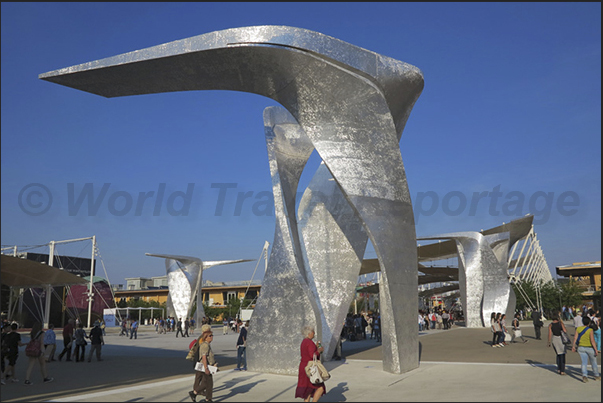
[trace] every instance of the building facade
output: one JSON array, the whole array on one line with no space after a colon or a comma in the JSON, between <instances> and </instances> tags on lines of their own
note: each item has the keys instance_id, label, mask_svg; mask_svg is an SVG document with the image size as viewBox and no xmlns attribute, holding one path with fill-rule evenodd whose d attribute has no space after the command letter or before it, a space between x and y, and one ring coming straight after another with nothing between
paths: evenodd
<instances>
[{"instance_id":1,"label":"building facade","mask_svg":"<svg viewBox=\"0 0 603 403\"><path fill-rule=\"evenodd\" d=\"M601 301L601 261L596 261L592 262L579 262L568 265L556 267L556 275L576 281L579 286L582 290L582 296L585 303L592 303L595 308L600 307Z\"/></svg>"},{"instance_id":2,"label":"building facade","mask_svg":"<svg viewBox=\"0 0 603 403\"><path fill-rule=\"evenodd\" d=\"M203 301L205 305L221 308L226 306L231 299L246 299L256 302L261 289L261 280L256 280L251 282L247 281L219 282L203 281L202 290ZM169 291L167 285L167 276L159 276L161 277L143 278L145 277L126 278L127 284L125 290L115 291L115 300L118 302L122 301L139 300L146 302L156 301L160 304L166 303Z\"/></svg>"}]
</instances>

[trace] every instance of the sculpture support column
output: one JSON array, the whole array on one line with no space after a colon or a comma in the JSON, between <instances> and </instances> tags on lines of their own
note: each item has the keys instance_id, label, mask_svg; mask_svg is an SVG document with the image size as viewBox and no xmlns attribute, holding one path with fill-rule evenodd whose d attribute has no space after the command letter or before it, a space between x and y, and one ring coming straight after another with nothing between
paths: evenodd
<instances>
[{"instance_id":1,"label":"sculpture support column","mask_svg":"<svg viewBox=\"0 0 603 403\"><path fill-rule=\"evenodd\" d=\"M298 183L305 165L313 150L312 144L290 114L282 108L267 108L264 112L265 133L273 188L276 226L274 239L268 266L262 285L262 291L255 307L248 338L248 368L253 371L295 375L298 370L296 364L299 360L299 346L303 338L301 331L302 326L309 325L320 328L320 319L318 302L311 290L314 281L306 271L300 249L300 243L295 216L295 200Z\"/></svg>"}]
</instances>

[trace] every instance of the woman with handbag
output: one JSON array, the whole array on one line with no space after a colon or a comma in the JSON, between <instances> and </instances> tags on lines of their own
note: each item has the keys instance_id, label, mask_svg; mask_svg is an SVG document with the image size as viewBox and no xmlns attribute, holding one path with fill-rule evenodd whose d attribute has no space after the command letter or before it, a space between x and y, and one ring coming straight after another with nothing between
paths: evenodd
<instances>
[{"instance_id":1,"label":"woman with handbag","mask_svg":"<svg viewBox=\"0 0 603 403\"><path fill-rule=\"evenodd\" d=\"M324 351L324 347L318 347L313 341L315 334L314 328L310 326L304 326L302 329L303 338L300 349L301 353L301 360L299 366L298 381L295 394L295 398L300 398L304 399L304 402L309 402L312 397L312 402L317 402L322 395L326 393L326 389L324 382L316 384L311 383L310 379L306 373L306 367L310 361L313 361L315 355L317 360L320 360L320 354Z\"/></svg>"},{"instance_id":2,"label":"woman with handbag","mask_svg":"<svg viewBox=\"0 0 603 403\"><path fill-rule=\"evenodd\" d=\"M558 373L561 375L565 375L565 365L566 349L562 339L562 332L568 333L563 322L559 320L559 316L556 315L552 317L552 321L548 328L548 348L552 345L556 354L556 361Z\"/></svg>"},{"instance_id":3,"label":"woman with handbag","mask_svg":"<svg viewBox=\"0 0 603 403\"><path fill-rule=\"evenodd\" d=\"M24 384L27 385L32 385L30 379L31 373L36 362L40 363L39 364L44 383L52 382L53 378L47 376L46 361L43 351L44 332L42 329L42 325L40 322L36 322L32 327L30 334L30 341L26 348L26 355L28 356L29 362L26 372ZM29 346L35 347L34 343L37 343L37 348L31 352Z\"/></svg>"},{"instance_id":4,"label":"woman with handbag","mask_svg":"<svg viewBox=\"0 0 603 403\"><path fill-rule=\"evenodd\" d=\"M520 326L520 314L516 313L514 318L512 322L513 332L512 338L510 342L515 343L515 338L521 338L524 344L528 342L527 338L526 340L522 334L522 332Z\"/></svg>"}]
</instances>

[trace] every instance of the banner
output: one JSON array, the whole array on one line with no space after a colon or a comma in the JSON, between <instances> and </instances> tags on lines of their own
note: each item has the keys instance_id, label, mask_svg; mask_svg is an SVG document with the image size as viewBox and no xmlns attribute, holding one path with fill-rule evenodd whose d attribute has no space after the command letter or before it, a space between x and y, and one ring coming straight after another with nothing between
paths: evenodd
<instances>
[{"instance_id":1,"label":"banner","mask_svg":"<svg viewBox=\"0 0 603 403\"><path fill-rule=\"evenodd\" d=\"M104 309L103 312L103 318L106 327L114 327L118 326L115 319L116 315L116 310L117 309L114 308L110 309Z\"/></svg>"}]
</instances>

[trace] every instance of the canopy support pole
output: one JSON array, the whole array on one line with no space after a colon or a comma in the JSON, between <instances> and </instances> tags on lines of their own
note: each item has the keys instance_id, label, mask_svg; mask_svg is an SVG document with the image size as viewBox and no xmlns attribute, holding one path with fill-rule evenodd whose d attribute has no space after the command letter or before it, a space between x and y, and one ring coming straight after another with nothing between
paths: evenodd
<instances>
[{"instance_id":1,"label":"canopy support pole","mask_svg":"<svg viewBox=\"0 0 603 403\"><path fill-rule=\"evenodd\" d=\"M90 328L91 326L91 315L93 296L94 295L92 291L94 278L95 251L96 245L95 238L95 234L92 238L92 247L91 262L90 281L88 295L88 310L87 327Z\"/></svg>"}]
</instances>

